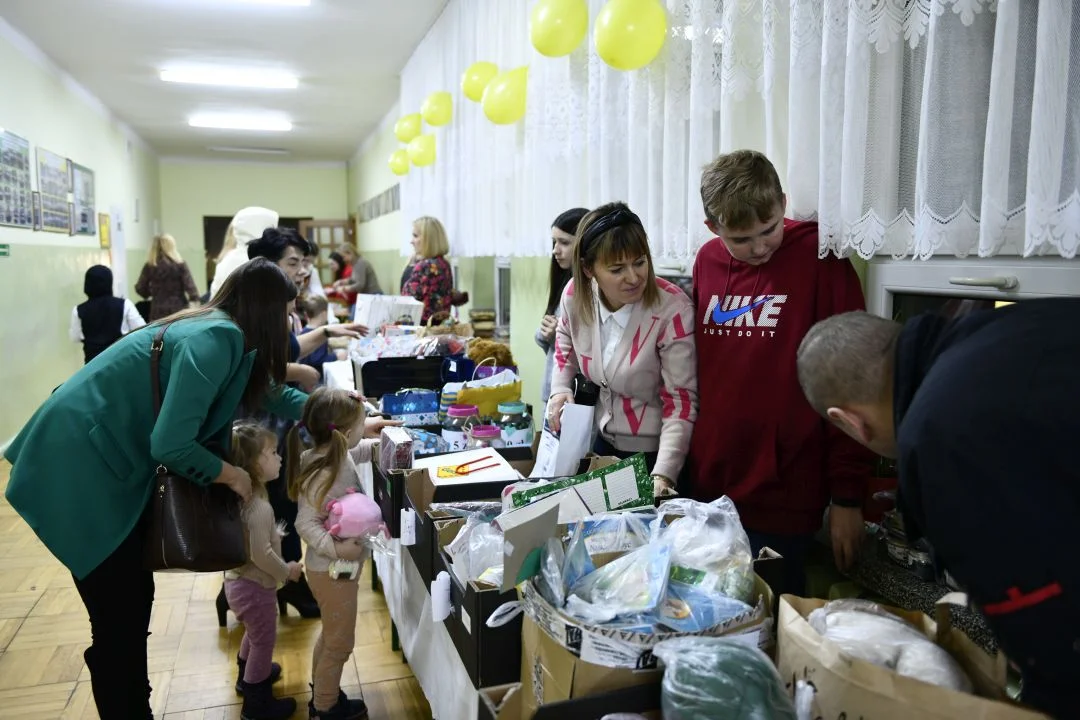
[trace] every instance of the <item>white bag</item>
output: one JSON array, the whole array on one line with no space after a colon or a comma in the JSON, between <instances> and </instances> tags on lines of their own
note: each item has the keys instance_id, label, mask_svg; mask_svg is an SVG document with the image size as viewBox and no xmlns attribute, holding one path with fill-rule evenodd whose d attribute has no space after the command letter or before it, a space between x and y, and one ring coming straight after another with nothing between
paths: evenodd
<instances>
[{"instance_id":1,"label":"white bag","mask_svg":"<svg viewBox=\"0 0 1080 720\"><path fill-rule=\"evenodd\" d=\"M553 431L545 418L544 428L538 446L534 468L529 477L533 478L556 478L574 475L580 462L590 451L593 434L594 413L595 407L568 403L563 406L561 420L561 429L558 434Z\"/></svg>"},{"instance_id":2,"label":"white bag","mask_svg":"<svg viewBox=\"0 0 1080 720\"><path fill-rule=\"evenodd\" d=\"M357 296L356 301L354 321L363 325L369 329L369 335L374 335L383 325L404 322L413 325L419 324L424 306L422 302L410 297L391 295L368 295L362 294Z\"/></svg>"}]
</instances>

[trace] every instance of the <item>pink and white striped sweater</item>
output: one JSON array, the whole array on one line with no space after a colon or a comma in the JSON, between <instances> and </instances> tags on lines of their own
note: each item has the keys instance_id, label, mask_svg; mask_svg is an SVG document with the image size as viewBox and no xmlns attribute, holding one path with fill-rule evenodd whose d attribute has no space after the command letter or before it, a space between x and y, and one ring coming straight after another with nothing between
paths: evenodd
<instances>
[{"instance_id":1,"label":"pink and white striped sweater","mask_svg":"<svg viewBox=\"0 0 1080 720\"><path fill-rule=\"evenodd\" d=\"M571 311L570 300L574 292L573 280L568 284L562 299L562 312L556 335L551 394L571 393L575 375L579 372L602 388L596 410L597 426L605 439L620 450L630 452L659 452L652 472L675 481L679 475L687 454L698 409L693 303L679 287L659 278L660 304L647 309L642 301L636 305L618 347L605 368L602 358L601 322L595 309L591 324L586 325Z\"/></svg>"}]
</instances>

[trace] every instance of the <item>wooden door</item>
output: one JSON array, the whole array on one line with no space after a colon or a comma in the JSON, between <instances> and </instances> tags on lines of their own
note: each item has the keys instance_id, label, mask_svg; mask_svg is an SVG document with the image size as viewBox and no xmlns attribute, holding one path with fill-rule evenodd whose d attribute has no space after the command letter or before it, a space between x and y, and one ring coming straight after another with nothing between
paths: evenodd
<instances>
[{"instance_id":1,"label":"wooden door","mask_svg":"<svg viewBox=\"0 0 1080 720\"><path fill-rule=\"evenodd\" d=\"M299 223L299 232L304 237L317 245L319 251L314 263L324 288L333 282L329 267L329 255L345 244L355 245L353 225L349 220L306 220Z\"/></svg>"}]
</instances>

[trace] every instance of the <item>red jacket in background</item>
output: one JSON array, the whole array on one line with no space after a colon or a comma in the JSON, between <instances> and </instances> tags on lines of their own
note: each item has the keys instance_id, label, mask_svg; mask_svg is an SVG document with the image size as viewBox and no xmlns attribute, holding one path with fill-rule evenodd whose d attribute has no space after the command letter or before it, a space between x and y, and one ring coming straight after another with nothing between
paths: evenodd
<instances>
[{"instance_id":1,"label":"red jacket in background","mask_svg":"<svg viewBox=\"0 0 1080 720\"><path fill-rule=\"evenodd\" d=\"M808 534L820 529L824 509L831 499L861 504L873 455L828 423L809 406L797 381L796 354L799 343L813 324L831 315L866 308L860 282L849 260L830 257L819 260L817 223L785 220L783 243L766 265L752 266L733 258L720 238L711 240L698 252L693 273L700 413L693 434L689 459L691 496L706 502L725 494L734 501L746 530L765 533Z\"/></svg>"}]
</instances>

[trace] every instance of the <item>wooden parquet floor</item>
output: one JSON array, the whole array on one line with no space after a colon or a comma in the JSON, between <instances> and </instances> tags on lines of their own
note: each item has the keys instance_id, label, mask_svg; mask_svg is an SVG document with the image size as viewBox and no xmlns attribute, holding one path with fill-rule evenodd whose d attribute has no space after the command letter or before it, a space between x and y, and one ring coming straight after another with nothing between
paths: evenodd
<instances>
[{"instance_id":1,"label":"wooden parquet floor","mask_svg":"<svg viewBox=\"0 0 1080 720\"><path fill-rule=\"evenodd\" d=\"M0 460L0 718L98 719L82 654L90 642L89 621L70 576L2 497L11 466ZM158 574L148 653L154 717L166 720L223 720L240 718L240 699L234 694L235 658L243 632L230 612L227 630L217 628L214 600L223 582L218 574ZM369 562L360 585L356 648L343 676L342 687L354 698L362 690L373 720L431 719L429 706L401 653L391 651L391 624L382 595L370 591ZM295 718L306 718L310 676L310 652L320 625L293 615L280 620L275 660L283 666L283 680L274 686L277 694L295 697L299 703Z\"/></svg>"}]
</instances>

